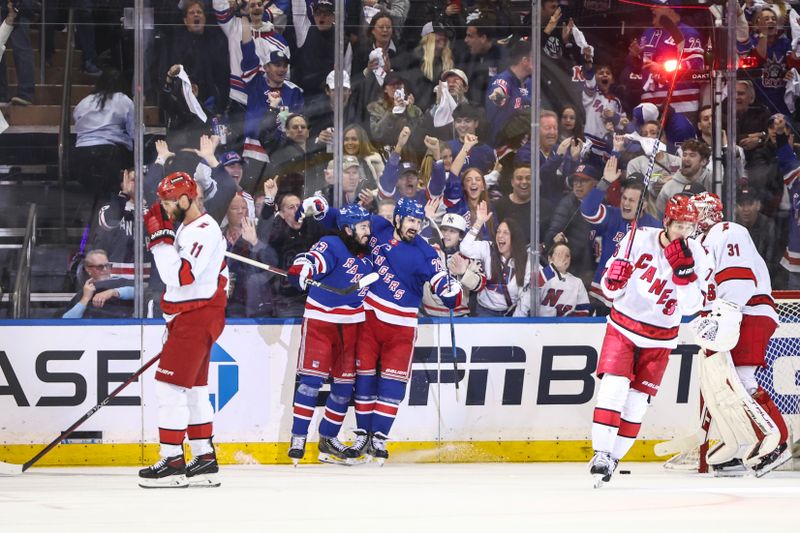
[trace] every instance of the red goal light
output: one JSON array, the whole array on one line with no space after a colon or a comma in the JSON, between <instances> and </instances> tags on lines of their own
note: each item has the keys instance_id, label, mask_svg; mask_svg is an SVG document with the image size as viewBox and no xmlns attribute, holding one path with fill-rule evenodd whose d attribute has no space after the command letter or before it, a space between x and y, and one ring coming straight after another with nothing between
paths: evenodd
<instances>
[{"instance_id":1,"label":"red goal light","mask_svg":"<svg viewBox=\"0 0 800 533\"><path fill-rule=\"evenodd\" d=\"M673 72L679 68L679 63L677 59L672 59L664 61L663 66L663 70L670 73Z\"/></svg>"}]
</instances>

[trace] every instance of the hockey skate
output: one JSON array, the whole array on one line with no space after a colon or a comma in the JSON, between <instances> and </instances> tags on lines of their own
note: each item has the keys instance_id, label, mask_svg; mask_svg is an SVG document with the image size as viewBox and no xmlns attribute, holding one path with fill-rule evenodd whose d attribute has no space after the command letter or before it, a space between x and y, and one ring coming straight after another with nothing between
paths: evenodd
<instances>
[{"instance_id":1,"label":"hockey skate","mask_svg":"<svg viewBox=\"0 0 800 533\"><path fill-rule=\"evenodd\" d=\"M383 465L389 456L386 446L387 437L379 433L372 434L370 441L370 445L367 452L372 458L378 462L379 466L383 466Z\"/></svg>"},{"instance_id":2,"label":"hockey skate","mask_svg":"<svg viewBox=\"0 0 800 533\"><path fill-rule=\"evenodd\" d=\"M600 488L605 483L609 482L615 469L619 461L612 458L608 452L596 452L590 463L590 472L594 479L594 488Z\"/></svg>"},{"instance_id":3,"label":"hockey skate","mask_svg":"<svg viewBox=\"0 0 800 533\"><path fill-rule=\"evenodd\" d=\"M724 463L716 465L710 465L713 471L715 477L742 477L748 475L749 469L746 467L741 459L735 458Z\"/></svg>"},{"instance_id":4,"label":"hockey skate","mask_svg":"<svg viewBox=\"0 0 800 533\"><path fill-rule=\"evenodd\" d=\"M190 487L218 487L222 484L218 477L219 468L214 450L212 452L193 457L191 461L186 466L186 478Z\"/></svg>"},{"instance_id":5,"label":"hockey skate","mask_svg":"<svg viewBox=\"0 0 800 533\"><path fill-rule=\"evenodd\" d=\"M171 457L163 458L153 465L139 471L139 486L143 488L186 488L189 486L186 476L186 464L183 454Z\"/></svg>"},{"instance_id":6,"label":"hockey skate","mask_svg":"<svg viewBox=\"0 0 800 533\"><path fill-rule=\"evenodd\" d=\"M368 453L370 446L371 436L367 431L358 429L354 431L356 438L350 448L356 454L353 463L354 465L368 463L372 458Z\"/></svg>"},{"instance_id":7,"label":"hockey skate","mask_svg":"<svg viewBox=\"0 0 800 533\"><path fill-rule=\"evenodd\" d=\"M345 445L335 437L331 438L321 437L319 443L319 450L318 459L320 462L347 466L351 466L355 463L353 461L357 456L357 452Z\"/></svg>"},{"instance_id":8,"label":"hockey skate","mask_svg":"<svg viewBox=\"0 0 800 533\"><path fill-rule=\"evenodd\" d=\"M752 469L757 477L761 477L774 470L793 458L790 450L785 442L780 444L777 448L762 458L761 462Z\"/></svg>"},{"instance_id":9,"label":"hockey skate","mask_svg":"<svg viewBox=\"0 0 800 533\"><path fill-rule=\"evenodd\" d=\"M303 435L292 435L290 445L288 452L288 456L291 458L294 465L296 467L300 460L304 457L306 444L307 436Z\"/></svg>"}]
</instances>

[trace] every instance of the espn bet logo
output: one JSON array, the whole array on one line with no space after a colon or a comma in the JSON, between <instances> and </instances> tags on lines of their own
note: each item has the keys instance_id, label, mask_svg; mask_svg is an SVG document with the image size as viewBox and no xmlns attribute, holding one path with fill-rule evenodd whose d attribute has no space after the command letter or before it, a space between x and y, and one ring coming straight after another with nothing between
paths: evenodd
<instances>
[{"instance_id":1,"label":"espn bet logo","mask_svg":"<svg viewBox=\"0 0 800 533\"><path fill-rule=\"evenodd\" d=\"M212 348L210 360L211 364L209 370L209 398L215 412L220 412L237 393L239 389L239 373L238 364L235 359L218 344L215 343Z\"/></svg>"}]
</instances>

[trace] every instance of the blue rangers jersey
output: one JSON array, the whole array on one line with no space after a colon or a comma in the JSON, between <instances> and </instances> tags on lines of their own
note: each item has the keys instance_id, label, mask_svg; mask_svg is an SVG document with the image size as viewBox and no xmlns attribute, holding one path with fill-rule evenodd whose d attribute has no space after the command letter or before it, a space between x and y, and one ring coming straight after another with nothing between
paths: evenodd
<instances>
[{"instance_id":1,"label":"blue rangers jersey","mask_svg":"<svg viewBox=\"0 0 800 533\"><path fill-rule=\"evenodd\" d=\"M601 241L601 247L597 269L593 278L590 295L610 308L611 303L605 296L601 288L600 282L608 259L615 251L620 242L630 229L630 222L622 217L620 208L602 204L607 187L602 187L602 183L588 193L581 203L580 209L584 218L592 227ZM661 228L662 224L649 214L644 214L639 220L638 227L648 227Z\"/></svg>"},{"instance_id":2,"label":"blue rangers jersey","mask_svg":"<svg viewBox=\"0 0 800 533\"><path fill-rule=\"evenodd\" d=\"M323 281L327 285L338 288L344 288L359 281L363 277L374 270L371 257L355 257L338 236L326 236L319 240L309 251L302 255L313 263L313 279ZM348 295L340 295L312 286L309 291L305 306L304 317L332 323L356 323L365 321L363 301L369 289L365 287Z\"/></svg>"},{"instance_id":3,"label":"blue rangers jersey","mask_svg":"<svg viewBox=\"0 0 800 533\"><path fill-rule=\"evenodd\" d=\"M518 111L531 107L531 79L530 75L522 83L511 70L505 70L492 80L485 94L485 102L486 116L490 117L492 139L496 140L498 134L514 115ZM498 87L502 89L505 95L504 104L499 106L488 98Z\"/></svg>"}]
</instances>

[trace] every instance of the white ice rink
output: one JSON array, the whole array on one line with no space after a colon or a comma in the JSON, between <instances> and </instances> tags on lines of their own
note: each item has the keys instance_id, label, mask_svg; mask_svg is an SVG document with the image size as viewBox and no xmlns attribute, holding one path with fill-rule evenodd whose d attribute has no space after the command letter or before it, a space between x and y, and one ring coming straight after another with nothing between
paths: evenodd
<instances>
[{"instance_id":1,"label":"white ice rink","mask_svg":"<svg viewBox=\"0 0 800 533\"><path fill-rule=\"evenodd\" d=\"M287 532L414 533L534 531L538 532L599 531L628 532L789 532L800 531L800 472L774 472L763 478L724 479L685 473L666 472L657 463L633 463L620 465L632 474L615 476L611 483L595 491L585 464L567 463L489 464L387 464L382 468L372 465L345 467L327 465L275 466L224 466L222 487L215 489L144 490L137 486L136 469L119 467L99 468L35 468L17 477L0 477L0 533L57 532L226 532Z\"/></svg>"}]
</instances>

